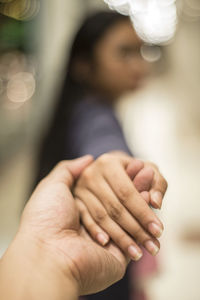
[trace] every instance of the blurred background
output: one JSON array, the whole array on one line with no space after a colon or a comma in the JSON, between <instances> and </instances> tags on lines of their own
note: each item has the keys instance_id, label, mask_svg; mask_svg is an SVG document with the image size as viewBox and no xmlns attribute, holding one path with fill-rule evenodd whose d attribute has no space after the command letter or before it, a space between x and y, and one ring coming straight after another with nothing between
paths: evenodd
<instances>
[{"instance_id":1,"label":"blurred background","mask_svg":"<svg viewBox=\"0 0 200 300\"><path fill-rule=\"evenodd\" d=\"M169 182L169 188L160 214L165 226L165 233L161 241L162 249L159 258L159 273L145 281L150 300L166 300L171 299L200 300L200 193L199 189L200 171L200 99L200 0L178 0L177 5L178 24L175 36L170 41L160 45L155 45L148 50L143 49L143 56L152 63L153 72L142 89L121 99L116 109L131 148L138 157L152 161L157 164ZM94 10L109 8L102 0L60 0L4 1L0 0L0 163L0 255L4 252L16 232L22 208L29 193L35 170L35 159L40 138L48 127L53 111L55 103L55 96L61 86L66 57L69 50L71 40L78 27L83 16Z\"/></svg>"}]
</instances>

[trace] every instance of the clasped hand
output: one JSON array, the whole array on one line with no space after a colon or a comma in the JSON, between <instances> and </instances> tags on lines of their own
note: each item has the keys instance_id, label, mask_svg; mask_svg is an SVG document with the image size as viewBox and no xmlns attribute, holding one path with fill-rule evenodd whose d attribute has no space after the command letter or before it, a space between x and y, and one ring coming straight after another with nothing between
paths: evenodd
<instances>
[{"instance_id":1,"label":"clasped hand","mask_svg":"<svg viewBox=\"0 0 200 300\"><path fill-rule=\"evenodd\" d=\"M24 210L18 232L14 240L3 257L0 264L0 294L2 300L21 299L42 299L75 299L80 295L98 292L122 278L130 258L137 260L141 251L139 244L145 245L149 240L159 247L156 237L160 236L163 226L149 206L160 207L166 188L166 183L156 167L129 157L121 153L111 153L104 155L94 162L92 157L88 156L72 161L66 161L59 163L51 173L39 184ZM72 189L77 201L71 193ZM153 195L160 195L155 199ZM105 237L106 241L98 236ZM104 245L99 245L95 240ZM12 289L8 288L12 284ZM154 223L158 226L151 225Z\"/></svg>"}]
</instances>

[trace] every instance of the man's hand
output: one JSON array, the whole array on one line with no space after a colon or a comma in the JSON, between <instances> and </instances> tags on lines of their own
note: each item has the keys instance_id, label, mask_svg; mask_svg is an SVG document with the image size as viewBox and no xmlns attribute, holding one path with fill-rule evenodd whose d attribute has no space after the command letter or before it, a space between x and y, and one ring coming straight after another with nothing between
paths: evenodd
<instances>
[{"instance_id":1,"label":"man's hand","mask_svg":"<svg viewBox=\"0 0 200 300\"><path fill-rule=\"evenodd\" d=\"M77 295L89 294L102 290L122 278L124 274L128 261L124 254L119 250L117 246L111 243L104 248L100 246L93 241L79 222L79 216L70 189L83 169L92 162L92 157L87 157L69 162L61 162L39 185L34 192L23 213L19 230L14 241L1 261L0 270L0 277L1 281L0 290L1 299L6 300L15 299L25 300L31 295L33 300L46 299L75 299ZM75 289L74 298L70 296L70 286ZM13 287L11 289L4 289L5 285ZM8 276L4 276L9 268ZM59 298L55 296L59 294Z\"/></svg>"}]
</instances>

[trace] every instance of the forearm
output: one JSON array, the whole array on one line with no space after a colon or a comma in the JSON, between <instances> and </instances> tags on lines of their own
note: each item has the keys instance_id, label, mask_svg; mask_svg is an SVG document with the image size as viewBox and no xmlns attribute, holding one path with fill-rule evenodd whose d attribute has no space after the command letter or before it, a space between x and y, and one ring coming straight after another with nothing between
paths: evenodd
<instances>
[{"instance_id":1,"label":"forearm","mask_svg":"<svg viewBox=\"0 0 200 300\"><path fill-rule=\"evenodd\" d=\"M36 245L34 244L30 244L27 240L26 242L21 239L15 239L0 262L0 300L39 300L43 299L54 300L76 300L78 297L78 288L70 273L67 269L64 277L50 259L45 256L45 252Z\"/></svg>"}]
</instances>

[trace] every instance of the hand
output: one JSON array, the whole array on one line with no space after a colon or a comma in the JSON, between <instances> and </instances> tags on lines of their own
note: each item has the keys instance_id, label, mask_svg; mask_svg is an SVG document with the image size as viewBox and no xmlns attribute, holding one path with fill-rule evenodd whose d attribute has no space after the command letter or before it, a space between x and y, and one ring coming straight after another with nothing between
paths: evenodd
<instances>
[{"instance_id":1,"label":"hand","mask_svg":"<svg viewBox=\"0 0 200 300\"><path fill-rule=\"evenodd\" d=\"M95 240L99 241L103 246L107 243L110 237L126 254L134 260L141 259L142 252L138 244L142 245L154 256L159 250L160 244L156 238L160 237L163 229L163 225L142 197L147 198L145 190L147 190L147 185L144 187L142 196L137 191L129 176L134 174L136 185L142 186L142 180L146 177L148 184L148 191L151 187L155 176L153 171L146 167L143 169L144 165L141 161L135 160L133 158L121 153L109 153L101 156L97 160L84 170L75 187L74 193L84 226ZM131 168L128 168L131 162ZM127 174L127 167L129 174Z\"/></svg>"},{"instance_id":2,"label":"hand","mask_svg":"<svg viewBox=\"0 0 200 300\"><path fill-rule=\"evenodd\" d=\"M150 204L153 208L157 209L161 209L163 198L166 192L167 188L167 182L160 172L157 166L151 162L145 161L146 162L140 161L141 165L141 169L137 169L135 165L135 161L133 160L128 166L126 172L127 170L127 173L133 181L135 186L137 189L141 194L148 204ZM136 176L136 172L137 170L137 174Z\"/></svg>"},{"instance_id":3,"label":"hand","mask_svg":"<svg viewBox=\"0 0 200 300\"><path fill-rule=\"evenodd\" d=\"M48 278L52 278L52 284L47 283L47 289L55 289L55 285L58 281L59 286L58 291L66 291L66 286L70 287L69 278L72 286L76 286L77 294L81 295L97 292L107 287L123 277L129 259L119 250L117 246L111 243L104 248L100 246L93 241L79 222L79 216L70 190L75 180L86 166L91 163L92 157L87 157L69 162L61 162L39 185L34 192L23 213L19 230L14 242L3 259L4 265L13 259L13 257L17 257L18 266L11 273L15 274L14 279L10 280L10 274L8 285L12 285L23 277L27 277L27 282L19 285L24 291L28 290L26 284L33 285L33 277L37 268L37 285L45 290L44 283ZM18 272L25 267L30 265L30 273L22 271L22 276L17 276ZM43 299L65 299L66 296L62 298L47 297L43 290ZM9 293L14 293L16 299L18 299L12 286ZM24 263L20 261L17 253L21 253L21 259ZM34 297L31 293L32 299L42 299L39 297ZM13 298L5 297L6 300ZM6 281L4 274L2 276ZM25 298L19 297L20 300Z\"/></svg>"}]
</instances>

